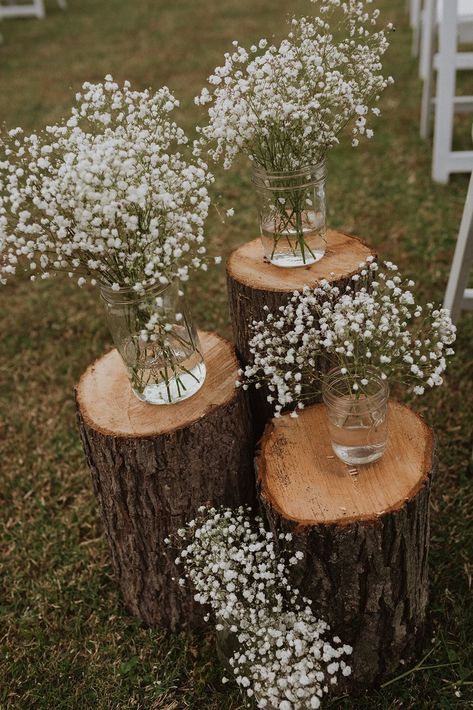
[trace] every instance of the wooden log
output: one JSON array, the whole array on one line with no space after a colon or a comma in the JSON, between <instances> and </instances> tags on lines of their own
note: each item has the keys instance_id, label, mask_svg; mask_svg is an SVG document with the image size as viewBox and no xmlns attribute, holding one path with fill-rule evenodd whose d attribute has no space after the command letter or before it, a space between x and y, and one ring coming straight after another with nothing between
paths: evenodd
<instances>
[{"instance_id":1,"label":"wooden log","mask_svg":"<svg viewBox=\"0 0 473 710\"><path fill-rule=\"evenodd\" d=\"M285 414L268 424L256 459L260 500L273 532L293 532L295 548L304 552L304 558L294 572L294 582L306 597L311 599L318 615L327 620L343 640L353 646L352 675L345 680L344 690L355 691L377 684L396 669L401 661L410 662L419 651L422 643L428 594L429 506L432 473L435 467L434 438L432 432L420 417L406 407L391 401L388 415L389 435L386 453L377 462L354 469L339 460L332 451L324 405L318 404L304 410L296 420Z\"/></svg>"},{"instance_id":2,"label":"wooden log","mask_svg":"<svg viewBox=\"0 0 473 710\"><path fill-rule=\"evenodd\" d=\"M307 267L287 268L277 267L265 260L261 240L257 239L239 246L228 258L226 266L230 313L234 339L238 355L243 365L251 363L249 344L251 337L250 325L254 320L259 321L265 318L265 305L273 312L286 304L295 290L301 290L304 285L314 286L323 279L342 289L347 285L349 278L360 271L359 265L370 256L376 257L376 252L358 238L346 235L333 230L328 230L326 254L321 260ZM258 390L252 388L250 394L254 425L256 436L260 437L266 423L273 415L273 410L266 400L268 392L265 387Z\"/></svg>"},{"instance_id":3,"label":"wooden log","mask_svg":"<svg viewBox=\"0 0 473 710\"><path fill-rule=\"evenodd\" d=\"M200 626L202 618L201 607L193 601L193 590L180 588L176 579L178 572L174 563L176 554L163 541L194 517L198 507L205 504L232 506L255 503L256 494L253 461L251 415L246 397L235 387L238 365L233 346L215 334L200 333L207 373L204 385L195 396L176 404L155 406L141 402L132 394L124 365L117 351L113 349L87 369L76 388L76 398L79 428L87 460L91 470L94 489L110 549L113 568L126 608L149 625L159 625L173 630L188 626Z\"/></svg>"}]
</instances>

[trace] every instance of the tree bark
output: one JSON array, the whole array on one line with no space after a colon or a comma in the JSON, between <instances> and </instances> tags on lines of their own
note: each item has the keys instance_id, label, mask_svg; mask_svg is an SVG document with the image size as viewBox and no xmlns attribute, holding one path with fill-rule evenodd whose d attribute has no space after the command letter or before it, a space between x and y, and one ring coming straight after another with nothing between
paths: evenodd
<instances>
[{"instance_id":1,"label":"tree bark","mask_svg":"<svg viewBox=\"0 0 473 710\"><path fill-rule=\"evenodd\" d=\"M153 406L140 401L132 394L124 366L116 350L111 351L93 364L83 375L76 389L78 423L85 454L91 471L94 490L110 549L113 568L126 608L149 625L158 625L171 629L200 626L202 622L202 609L193 599L193 591L179 586L177 578L180 572L174 562L177 552L166 545L164 540L193 518L200 505L231 506L254 505L256 495L254 478L251 417L245 394L235 387L238 365L232 346L215 334L200 333L208 377L197 395L178 404Z\"/></svg>"},{"instance_id":2,"label":"tree bark","mask_svg":"<svg viewBox=\"0 0 473 710\"><path fill-rule=\"evenodd\" d=\"M352 675L343 680L343 690L353 692L378 684L396 669L402 660L407 663L415 657L422 645L428 595L429 507L432 474L435 467L434 435L421 418L401 404L389 402L389 437L386 452L379 461L353 469L334 456L331 447L324 406L319 404L304 410L297 420L286 415L268 424L257 457L258 486L261 504L273 532L292 532L295 548L304 552L304 558L295 569L293 582L312 602L316 614L327 621L344 642L353 646Z\"/></svg>"},{"instance_id":3,"label":"tree bark","mask_svg":"<svg viewBox=\"0 0 473 710\"><path fill-rule=\"evenodd\" d=\"M272 312L276 312L282 306L286 305L295 290L301 290L304 285L314 286L324 278L333 285L344 289L351 276L360 272L360 264L370 256L376 257L376 252L358 238L342 234L333 230L327 230L327 252L321 260L307 267L287 268L277 267L264 260L260 238L238 247L230 256L226 266L230 313L237 353L243 365L251 364L252 360L249 344L252 336L251 325L254 320L260 321L266 318L265 305ZM256 438L260 437L266 423L273 415L273 409L266 399L268 392L265 386L258 390L251 388L250 398Z\"/></svg>"}]
</instances>

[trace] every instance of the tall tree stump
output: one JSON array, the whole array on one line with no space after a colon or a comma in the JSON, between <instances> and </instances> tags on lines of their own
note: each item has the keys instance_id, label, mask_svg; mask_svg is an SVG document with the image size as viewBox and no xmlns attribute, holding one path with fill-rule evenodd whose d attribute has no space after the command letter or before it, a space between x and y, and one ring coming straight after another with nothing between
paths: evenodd
<instances>
[{"instance_id":1,"label":"tall tree stump","mask_svg":"<svg viewBox=\"0 0 473 710\"><path fill-rule=\"evenodd\" d=\"M132 394L124 365L117 351L113 349L88 368L77 385L76 396L79 428L87 460L91 470L94 489L110 550L114 572L127 609L150 625L158 625L171 629L202 624L201 607L193 601L193 591L179 586L177 578L182 571L173 564L176 554L163 541L193 518L199 506L206 504L232 506L255 503L256 494L253 461L251 414L245 394L235 387L238 365L232 345L213 333L200 333L207 371L206 382L195 396L177 404L153 406L140 401Z\"/></svg>"},{"instance_id":2,"label":"tall tree stump","mask_svg":"<svg viewBox=\"0 0 473 710\"><path fill-rule=\"evenodd\" d=\"M377 684L397 667L401 660L408 662L417 654L422 643L428 593L429 501L435 459L433 434L421 418L405 406L389 402L389 437L385 455L377 462L357 467L357 474L349 473L354 469L337 459L332 451L324 405L318 404L304 410L297 420L285 415L268 423L257 457L258 483L261 503L273 532L292 532L295 548L304 552L304 558L294 572L294 582L304 595L311 599L316 613L329 622L336 633L354 648L351 663L354 673L346 679L346 689L357 690Z\"/></svg>"},{"instance_id":3,"label":"tall tree stump","mask_svg":"<svg viewBox=\"0 0 473 710\"><path fill-rule=\"evenodd\" d=\"M320 261L307 267L287 268L277 267L265 260L261 240L257 239L239 246L228 258L226 266L231 321L237 353L243 365L251 363L252 359L249 346L251 335L251 322L263 320L266 315L264 307L268 305L269 311L276 312L280 306L286 305L295 290L301 290L304 285L314 286L323 279L343 290L351 276L360 272L360 263L365 262L369 256L376 256L376 252L358 238L346 235L333 230L328 230L326 254ZM262 434L265 424L273 415L273 410L266 399L268 392L265 386L258 390L252 388L250 394L255 433L258 438Z\"/></svg>"}]
</instances>

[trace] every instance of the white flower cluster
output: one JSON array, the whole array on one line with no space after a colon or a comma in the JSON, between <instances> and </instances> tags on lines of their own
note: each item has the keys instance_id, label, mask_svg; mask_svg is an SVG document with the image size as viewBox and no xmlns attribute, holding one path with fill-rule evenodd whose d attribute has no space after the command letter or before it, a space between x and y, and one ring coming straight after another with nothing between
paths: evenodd
<instances>
[{"instance_id":1,"label":"white flower cluster","mask_svg":"<svg viewBox=\"0 0 473 710\"><path fill-rule=\"evenodd\" d=\"M338 136L348 123L352 125L352 145L358 145L359 136L372 137L373 133L370 117L379 115L379 108L370 106L378 101L380 94L393 79L383 77L381 59L388 46L385 29L377 29L379 10L368 9L372 0L325 0L320 7L320 16L295 18L290 21L290 30L279 46L269 45L265 38L248 51L235 41L233 51L225 54L225 63L216 69L209 79L211 90L204 88L194 102L201 105L209 104L209 124L199 128L202 144L210 144L209 152L215 160L223 158L225 168L229 168L237 154L243 152L266 170L289 171L319 162L331 147L339 142Z\"/></svg>"},{"instance_id":2,"label":"white flower cluster","mask_svg":"<svg viewBox=\"0 0 473 710\"><path fill-rule=\"evenodd\" d=\"M226 631L234 635L237 647L230 661L237 682L248 697L254 699L258 708L286 710L303 710L320 707L321 701L329 686L337 683L337 674L350 675L351 669L342 658L353 651L336 636L330 641L325 638L330 626L315 617L309 602L289 582L289 570L304 556L301 551L283 553L279 548L293 539L290 533L280 535L278 540L265 529L261 518L253 519L245 508L220 510L200 508L199 517L178 533L185 544L176 562L184 565L187 578L196 589L195 600L210 607L217 621L217 632Z\"/></svg>"},{"instance_id":3,"label":"white flower cluster","mask_svg":"<svg viewBox=\"0 0 473 710\"><path fill-rule=\"evenodd\" d=\"M395 264L385 262L386 272L379 272L379 264L370 256L368 263L359 265L360 273L353 276L343 291L323 279L316 288L305 287L301 293L296 291L287 305L274 314L268 312L265 320L252 323L253 336L250 342L253 363L241 372L243 388L254 382L258 388L264 381L270 391L268 401L275 402L276 416L287 406L304 407L304 401L312 399L320 387L321 371L320 366L322 357L346 377L352 391L360 390L368 384L369 373L374 367L385 380L405 382L416 395L422 395L426 388L442 385L447 357L454 353L450 346L455 340L456 329L446 309L438 309L430 302L424 308L417 304L412 293L413 281L402 279Z\"/></svg>"},{"instance_id":4,"label":"white flower cluster","mask_svg":"<svg viewBox=\"0 0 473 710\"><path fill-rule=\"evenodd\" d=\"M0 179L3 189L0 199L0 284L23 263L29 264L33 278L48 278L51 272L61 271L78 276L79 286L89 280L118 287L130 286L140 290L146 285L169 282L175 276L187 280L189 268L206 268L203 228L210 202L207 188L214 180L202 159L182 155L187 139L183 130L168 116L179 103L165 86L156 92L132 90L128 81L121 87L108 75L102 84L85 83L65 124L49 126L40 134L25 135L20 128L10 131L1 142Z\"/></svg>"}]
</instances>

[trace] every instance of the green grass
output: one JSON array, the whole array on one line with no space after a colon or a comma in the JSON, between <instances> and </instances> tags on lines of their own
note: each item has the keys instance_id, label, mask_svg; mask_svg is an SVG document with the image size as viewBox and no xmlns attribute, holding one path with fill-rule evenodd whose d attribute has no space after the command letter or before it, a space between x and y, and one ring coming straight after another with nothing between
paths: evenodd
<instances>
[{"instance_id":1,"label":"green grass","mask_svg":"<svg viewBox=\"0 0 473 710\"><path fill-rule=\"evenodd\" d=\"M33 285L19 278L0 292L0 708L183 710L235 710L244 706L237 693L220 684L212 636L170 635L145 628L125 613L111 575L106 548L76 428L72 387L90 361L111 345L96 294L59 279ZM271 0L180 0L159 3L153 0L71 0L65 14L50 0L47 19L3 22L0 52L0 117L9 127L21 125L31 130L60 117L83 80L100 80L108 71L141 87L167 84L182 98L182 119L190 129L199 119L192 99L233 38L248 42L278 32L286 10L299 12L309 5L303 0L284 8ZM454 176L447 187L430 183L431 146L418 140L420 87L411 51L403 0L381 0L387 15L397 26L387 62L396 82L383 99L384 113L374 140L356 151L342 147L332 153L329 163L329 221L332 226L357 234L377 246L383 257L397 262L405 272L417 280L424 298L442 300L467 185L466 176ZM414 403L438 431L440 466L433 493L432 526L430 627L421 664L398 670L404 677L356 699L337 699L329 705L335 708L442 710L473 707L473 606L472 601L473 482L468 470L473 414L472 317L461 317L457 350L445 387ZM248 167L243 162L229 173L217 172L221 200L237 207L233 222L223 228L214 215L207 232L214 251L224 253L256 234L256 219ZM197 277L191 286L193 309L200 326L230 335L222 268ZM459 143L468 146L468 122L459 124Z\"/></svg>"}]
</instances>

